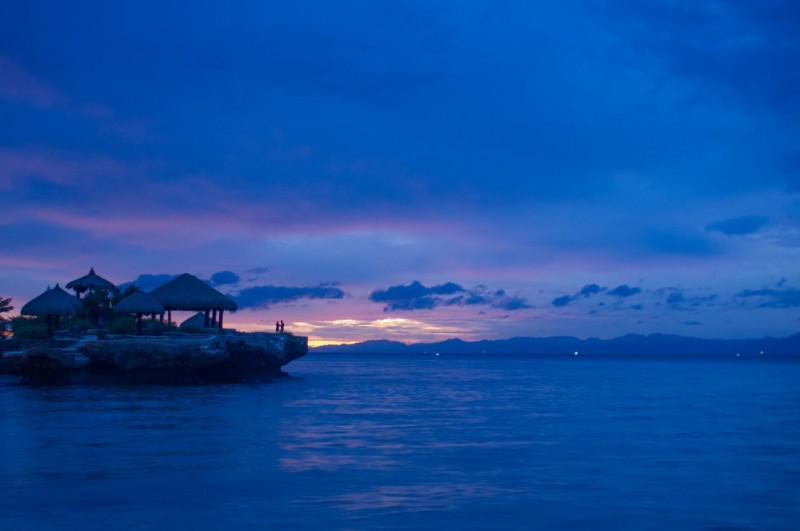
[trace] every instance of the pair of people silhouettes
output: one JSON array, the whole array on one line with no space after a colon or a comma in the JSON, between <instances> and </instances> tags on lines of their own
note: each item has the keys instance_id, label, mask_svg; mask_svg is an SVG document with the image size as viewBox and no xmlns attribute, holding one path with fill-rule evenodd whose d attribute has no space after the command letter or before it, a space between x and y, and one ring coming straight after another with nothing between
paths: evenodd
<instances>
[{"instance_id":1,"label":"pair of people silhouettes","mask_svg":"<svg viewBox=\"0 0 800 531\"><path fill-rule=\"evenodd\" d=\"M276 333L284 333L284 330L285 326L283 321L282 320L280 321L276 321L275 325Z\"/></svg>"}]
</instances>

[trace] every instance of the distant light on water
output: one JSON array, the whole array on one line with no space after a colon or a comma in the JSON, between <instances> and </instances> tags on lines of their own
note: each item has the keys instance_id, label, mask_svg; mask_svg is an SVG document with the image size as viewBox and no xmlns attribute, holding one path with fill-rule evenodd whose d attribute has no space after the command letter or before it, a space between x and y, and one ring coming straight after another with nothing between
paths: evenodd
<instances>
[{"instance_id":1,"label":"distant light on water","mask_svg":"<svg viewBox=\"0 0 800 531\"><path fill-rule=\"evenodd\" d=\"M578 356L579 354L578 350L577 352L576 350L574 353L574 356Z\"/></svg>"}]
</instances>

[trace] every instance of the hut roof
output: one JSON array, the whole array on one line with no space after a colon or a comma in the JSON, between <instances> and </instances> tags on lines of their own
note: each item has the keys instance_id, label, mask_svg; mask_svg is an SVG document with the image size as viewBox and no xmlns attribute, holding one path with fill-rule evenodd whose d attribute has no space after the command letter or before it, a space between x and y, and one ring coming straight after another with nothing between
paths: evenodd
<instances>
[{"instance_id":1,"label":"hut roof","mask_svg":"<svg viewBox=\"0 0 800 531\"><path fill-rule=\"evenodd\" d=\"M52 315L75 315L82 307L81 302L75 297L71 295L57 285L53 289L49 288L43 293L30 301L21 308L21 315L28 315L43 316Z\"/></svg>"},{"instance_id":2,"label":"hut roof","mask_svg":"<svg viewBox=\"0 0 800 531\"><path fill-rule=\"evenodd\" d=\"M195 328L199 329L206 328L205 313L199 312L182 322L179 326L182 329L191 328ZM208 322L209 324L208 328L219 328L219 323L213 319L209 318Z\"/></svg>"},{"instance_id":3,"label":"hut roof","mask_svg":"<svg viewBox=\"0 0 800 531\"><path fill-rule=\"evenodd\" d=\"M152 291L151 294L168 310L202 311L215 309L235 311L239 306L232 300L196 277L187 273L184 273Z\"/></svg>"},{"instance_id":4,"label":"hut roof","mask_svg":"<svg viewBox=\"0 0 800 531\"><path fill-rule=\"evenodd\" d=\"M164 306L152 295L142 291L138 291L126 297L114 306L113 310L117 313L157 314L162 314L165 310Z\"/></svg>"},{"instance_id":5,"label":"hut roof","mask_svg":"<svg viewBox=\"0 0 800 531\"><path fill-rule=\"evenodd\" d=\"M96 274L93 268L91 268L89 274L72 281L66 284L66 289L71 289L84 290L90 288L105 288L109 289L114 287L114 284Z\"/></svg>"}]
</instances>

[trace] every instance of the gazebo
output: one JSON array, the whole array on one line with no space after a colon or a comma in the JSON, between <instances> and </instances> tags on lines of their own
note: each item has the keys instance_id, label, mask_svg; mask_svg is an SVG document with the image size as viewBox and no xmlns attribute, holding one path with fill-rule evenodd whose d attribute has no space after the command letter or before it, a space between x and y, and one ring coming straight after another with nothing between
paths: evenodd
<instances>
[{"instance_id":1,"label":"gazebo","mask_svg":"<svg viewBox=\"0 0 800 531\"><path fill-rule=\"evenodd\" d=\"M81 295L88 290L92 290L100 288L111 289L115 287L113 283L97 275L92 267L90 270L89 274L72 281L66 284L66 288L74 290L78 299L80 299Z\"/></svg>"},{"instance_id":2,"label":"gazebo","mask_svg":"<svg viewBox=\"0 0 800 531\"><path fill-rule=\"evenodd\" d=\"M221 330L223 326L223 314L225 310L234 311L238 309L237 304L232 300L193 275L184 273L152 291L150 294L159 301L167 312L168 319L171 323L171 314L172 310L181 311L198 311L204 313L204 328L210 328L212 321L216 323Z\"/></svg>"},{"instance_id":3,"label":"gazebo","mask_svg":"<svg viewBox=\"0 0 800 531\"><path fill-rule=\"evenodd\" d=\"M60 324L60 316L75 316L82 307L81 302L75 297L68 293L57 284L53 289L49 288L43 293L30 301L21 308L21 315L29 315L46 318L48 330L48 335L52 336L53 330L59 328Z\"/></svg>"},{"instance_id":4,"label":"gazebo","mask_svg":"<svg viewBox=\"0 0 800 531\"><path fill-rule=\"evenodd\" d=\"M142 321L143 315L148 314L154 315L159 313L163 316L165 309L163 305L152 295L141 291L137 291L120 301L112 310L116 313L131 313L136 315L137 319L137 331L140 335L142 331Z\"/></svg>"}]
</instances>

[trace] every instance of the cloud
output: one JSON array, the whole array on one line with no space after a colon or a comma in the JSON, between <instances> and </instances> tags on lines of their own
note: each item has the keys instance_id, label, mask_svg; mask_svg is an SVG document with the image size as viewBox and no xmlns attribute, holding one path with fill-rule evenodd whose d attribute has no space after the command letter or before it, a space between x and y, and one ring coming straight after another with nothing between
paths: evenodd
<instances>
[{"instance_id":1,"label":"cloud","mask_svg":"<svg viewBox=\"0 0 800 531\"><path fill-rule=\"evenodd\" d=\"M776 308L780 309L800 307L800 289L793 288L781 289L783 290L765 288L757 290L744 290L738 293L736 297L750 301L754 301L757 308Z\"/></svg>"},{"instance_id":2,"label":"cloud","mask_svg":"<svg viewBox=\"0 0 800 531\"><path fill-rule=\"evenodd\" d=\"M98 155L76 154L59 150L40 148L15 148L1 147L0 152L0 189L19 189L33 182L35 191L40 189L45 182L59 186L62 193L64 189L76 189L82 191L85 195L87 191L102 184L110 184L117 187L120 183L140 176L140 169L132 165L127 165L106 155Z\"/></svg>"},{"instance_id":3,"label":"cloud","mask_svg":"<svg viewBox=\"0 0 800 531\"><path fill-rule=\"evenodd\" d=\"M630 59L655 62L666 72L694 80L698 91L714 90L716 95L736 96L747 103L766 106L785 114L797 116L799 109L796 95L800 90L800 77L796 73L796 51L800 45L800 37L796 29L800 24L800 13L794 0L776 0L768 2L682 2L660 1L643 3L630 0L608 1L610 19L623 30L631 45Z\"/></svg>"},{"instance_id":4,"label":"cloud","mask_svg":"<svg viewBox=\"0 0 800 531\"><path fill-rule=\"evenodd\" d=\"M655 295L662 295L667 292L666 304L669 309L677 311L684 311L693 310L705 306L709 306L718 299L718 294L698 295L687 294L686 291L679 288L665 288L654 291Z\"/></svg>"},{"instance_id":5,"label":"cloud","mask_svg":"<svg viewBox=\"0 0 800 531\"><path fill-rule=\"evenodd\" d=\"M761 216L742 216L718 221L707 225L706 230L710 232L719 232L726 235L747 235L757 232L763 226L768 223L768 218Z\"/></svg>"},{"instance_id":6,"label":"cloud","mask_svg":"<svg viewBox=\"0 0 800 531\"><path fill-rule=\"evenodd\" d=\"M21 68L16 62L6 56L0 56L0 100L22 102L40 108L48 108L63 104L67 101L65 97L52 87L41 81Z\"/></svg>"},{"instance_id":7,"label":"cloud","mask_svg":"<svg viewBox=\"0 0 800 531\"><path fill-rule=\"evenodd\" d=\"M289 287L268 285L251 287L243 289L233 297L242 309L249 308L267 308L274 304L296 301L302 299L342 299L345 295L344 291L330 284L322 284L312 287Z\"/></svg>"},{"instance_id":8,"label":"cloud","mask_svg":"<svg viewBox=\"0 0 800 531\"><path fill-rule=\"evenodd\" d=\"M564 295L553 299L552 304L553 306L560 307L567 306L573 299L573 297L568 295Z\"/></svg>"},{"instance_id":9,"label":"cloud","mask_svg":"<svg viewBox=\"0 0 800 531\"><path fill-rule=\"evenodd\" d=\"M590 284L583 287L576 296L577 298L578 296L587 298L591 296L599 293L605 290L605 287L601 287L596 284Z\"/></svg>"},{"instance_id":10,"label":"cloud","mask_svg":"<svg viewBox=\"0 0 800 531\"><path fill-rule=\"evenodd\" d=\"M587 284L573 296L566 295L555 298L552 302L552 306L561 307L566 306L577 299L588 298L596 294L598 294L606 290L608 288L594 284Z\"/></svg>"},{"instance_id":11,"label":"cloud","mask_svg":"<svg viewBox=\"0 0 800 531\"><path fill-rule=\"evenodd\" d=\"M240 276L234 272L225 270L214 273L211 277L211 283L218 286L222 285L235 284L240 281Z\"/></svg>"},{"instance_id":12,"label":"cloud","mask_svg":"<svg viewBox=\"0 0 800 531\"><path fill-rule=\"evenodd\" d=\"M385 303L384 311L409 311L425 309L432 309L439 306L471 306L484 305L510 311L531 308L526 299L518 296L509 296L504 290L490 291L484 286L478 286L472 289L466 289L458 284L451 282L427 287L417 280L408 285L391 286L385 289L374 290L369 297L372 302Z\"/></svg>"},{"instance_id":13,"label":"cloud","mask_svg":"<svg viewBox=\"0 0 800 531\"><path fill-rule=\"evenodd\" d=\"M617 287L612 290L607 292L607 295L611 296L624 297L629 297L640 293L641 289L637 287L630 287L624 284Z\"/></svg>"}]
</instances>

